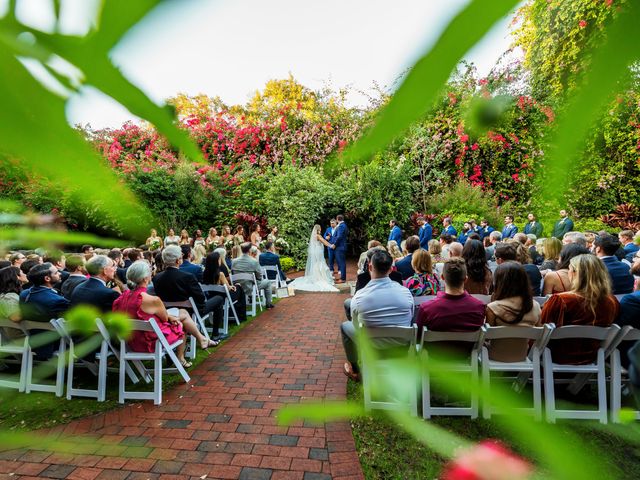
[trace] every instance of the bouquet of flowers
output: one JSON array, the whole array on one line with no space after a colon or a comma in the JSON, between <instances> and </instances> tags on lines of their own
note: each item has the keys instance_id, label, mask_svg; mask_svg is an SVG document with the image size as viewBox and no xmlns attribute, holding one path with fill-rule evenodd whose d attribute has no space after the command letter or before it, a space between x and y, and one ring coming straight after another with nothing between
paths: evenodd
<instances>
[{"instance_id":1,"label":"bouquet of flowers","mask_svg":"<svg viewBox=\"0 0 640 480\"><path fill-rule=\"evenodd\" d=\"M156 240L151 242L150 241L149 246L148 245L150 251L154 251L160 249L161 244L159 240Z\"/></svg>"},{"instance_id":2,"label":"bouquet of flowers","mask_svg":"<svg viewBox=\"0 0 640 480\"><path fill-rule=\"evenodd\" d=\"M267 240L262 240L259 244L258 246L261 251L262 251L266 250L266 246Z\"/></svg>"},{"instance_id":3,"label":"bouquet of flowers","mask_svg":"<svg viewBox=\"0 0 640 480\"><path fill-rule=\"evenodd\" d=\"M286 251L290 248L288 242L282 238L276 238L275 243L276 249L284 251Z\"/></svg>"},{"instance_id":4,"label":"bouquet of flowers","mask_svg":"<svg viewBox=\"0 0 640 480\"><path fill-rule=\"evenodd\" d=\"M235 240L231 239L224 242L224 247L227 251L231 251L234 245L234 241Z\"/></svg>"}]
</instances>

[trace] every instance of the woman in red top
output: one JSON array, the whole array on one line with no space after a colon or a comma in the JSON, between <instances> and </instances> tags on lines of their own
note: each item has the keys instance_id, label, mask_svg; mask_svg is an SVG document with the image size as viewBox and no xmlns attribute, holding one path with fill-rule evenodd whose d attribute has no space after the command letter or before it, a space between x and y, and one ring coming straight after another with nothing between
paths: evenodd
<instances>
[{"instance_id":1,"label":"woman in red top","mask_svg":"<svg viewBox=\"0 0 640 480\"><path fill-rule=\"evenodd\" d=\"M569 264L569 279L571 283L571 290L565 292L552 295L542 308L541 323L553 323L558 327L570 325L589 325L606 327L611 325L618 316L619 310L619 304L616 298L612 295L609 274L603 262L593 254L582 254L572 258ZM587 339L551 341L549 345L554 363L579 365L591 363L595 361L600 342Z\"/></svg>"},{"instance_id":2,"label":"woman in red top","mask_svg":"<svg viewBox=\"0 0 640 480\"><path fill-rule=\"evenodd\" d=\"M151 279L151 272L149 264L145 261L135 261L127 270L126 278L130 289L126 291L113 303L113 311L120 311L128 314L129 318L147 321L151 318L155 318L169 345L185 337L185 332L196 337L202 349L217 345L214 341L206 339L199 331L196 325L185 310L181 309L179 317L169 315L160 298L147 294L147 287ZM143 331L136 331L128 343L133 351L151 353L155 351L155 345L157 338L155 332ZM185 341L176 348L177 356L183 366L188 368L192 365L184 357Z\"/></svg>"}]
</instances>

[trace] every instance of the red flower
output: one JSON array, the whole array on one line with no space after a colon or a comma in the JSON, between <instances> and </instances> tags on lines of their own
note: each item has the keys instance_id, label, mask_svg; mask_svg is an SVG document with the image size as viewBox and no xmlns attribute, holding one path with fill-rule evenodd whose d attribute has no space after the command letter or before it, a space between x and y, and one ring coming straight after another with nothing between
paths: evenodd
<instances>
[{"instance_id":1,"label":"red flower","mask_svg":"<svg viewBox=\"0 0 640 480\"><path fill-rule=\"evenodd\" d=\"M587 26L587 22L584 20L580 20L579 23L580 28L585 28Z\"/></svg>"},{"instance_id":2,"label":"red flower","mask_svg":"<svg viewBox=\"0 0 640 480\"><path fill-rule=\"evenodd\" d=\"M440 476L444 480L521 480L529 478L533 472L530 464L513 453L499 442L486 440L457 454L455 459L450 462Z\"/></svg>"},{"instance_id":3,"label":"red flower","mask_svg":"<svg viewBox=\"0 0 640 480\"><path fill-rule=\"evenodd\" d=\"M511 175L512 179L517 183L520 181L519 174L517 173L515 173Z\"/></svg>"},{"instance_id":4,"label":"red flower","mask_svg":"<svg viewBox=\"0 0 640 480\"><path fill-rule=\"evenodd\" d=\"M471 147L472 151L474 151L478 150L479 147L477 143L474 143Z\"/></svg>"},{"instance_id":5,"label":"red flower","mask_svg":"<svg viewBox=\"0 0 640 480\"><path fill-rule=\"evenodd\" d=\"M469 139L469 135L465 134L463 136L462 134L459 138L461 142L466 143Z\"/></svg>"},{"instance_id":6,"label":"red flower","mask_svg":"<svg viewBox=\"0 0 640 480\"><path fill-rule=\"evenodd\" d=\"M453 105L457 103L457 99L456 95L450 92L446 95L448 95L449 99L451 105Z\"/></svg>"}]
</instances>

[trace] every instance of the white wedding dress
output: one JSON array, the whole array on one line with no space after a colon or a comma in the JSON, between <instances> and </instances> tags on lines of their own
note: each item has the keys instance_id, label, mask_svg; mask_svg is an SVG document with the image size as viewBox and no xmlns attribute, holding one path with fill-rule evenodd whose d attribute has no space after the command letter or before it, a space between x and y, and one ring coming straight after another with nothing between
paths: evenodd
<instances>
[{"instance_id":1,"label":"white wedding dress","mask_svg":"<svg viewBox=\"0 0 640 480\"><path fill-rule=\"evenodd\" d=\"M316 292L336 292L340 291L334 285L334 280L324 258L324 246L317 238L315 228L313 229L309 243L307 260L304 277L300 277L294 280L290 285L296 290Z\"/></svg>"}]
</instances>

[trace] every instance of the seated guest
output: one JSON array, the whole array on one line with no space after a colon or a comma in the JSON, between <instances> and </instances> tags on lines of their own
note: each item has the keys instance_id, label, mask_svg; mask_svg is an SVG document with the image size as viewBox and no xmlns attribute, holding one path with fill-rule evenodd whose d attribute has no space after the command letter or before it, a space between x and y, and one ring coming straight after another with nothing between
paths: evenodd
<instances>
[{"instance_id":1,"label":"seated guest","mask_svg":"<svg viewBox=\"0 0 640 480\"><path fill-rule=\"evenodd\" d=\"M70 298L71 305L76 306L82 304L92 305L102 312L109 312L112 310L113 302L120 296L120 292L107 287L107 282L113 281L116 270L115 263L109 257L102 255L96 255L86 262L86 270L92 276L74 288Z\"/></svg>"},{"instance_id":2,"label":"seated guest","mask_svg":"<svg viewBox=\"0 0 640 480\"><path fill-rule=\"evenodd\" d=\"M467 272L467 278L465 282L465 290L471 294L476 294L487 295L491 292L492 284L492 273L488 266L486 258L486 253L481 241L477 240L467 240L462 252L462 257L465 261Z\"/></svg>"},{"instance_id":3,"label":"seated guest","mask_svg":"<svg viewBox=\"0 0 640 480\"><path fill-rule=\"evenodd\" d=\"M465 291L464 285L467 277L467 271L464 259L460 258L454 258L445 263L443 273L445 288L444 292L439 292L436 299L421 304L417 315L416 322L420 331L425 327L429 330L438 331L474 331L482 327L485 317L485 304Z\"/></svg>"},{"instance_id":4,"label":"seated guest","mask_svg":"<svg viewBox=\"0 0 640 480\"><path fill-rule=\"evenodd\" d=\"M200 283L202 283L202 269L201 265L190 263L193 258L193 253L191 248L189 244L184 244L180 246L182 255L182 262L179 267L181 271L189 273L195 276L196 280Z\"/></svg>"},{"instance_id":5,"label":"seated guest","mask_svg":"<svg viewBox=\"0 0 640 480\"><path fill-rule=\"evenodd\" d=\"M532 234L527 234L527 240L524 245L528 249L529 255L533 264L537 266L541 265L544 260L543 256L538 252L537 247L537 237Z\"/></svg>"},{"instance_id":6,"label":"seated guest","mask_svg":"<svg viewBox=\"0 0 640 480\"><path fill-rule=\"evenodd\" d=\"M446 233L442 233L439 238L439 242L441 246L441 252L442 258L446 261L449 257L449 247L454 240L454 237Z\"/></svg>"},{"instance_id":7,"label":"seated guest","mask_svg":"<svg viewBox=\"0 0 640 480\"><path fill-rule=\"evenodd\" d=\"M94 249L91 245L84 245L81 247L81 251L84 256L86 261L90 260L95 254Z\"/></svg>"},{"instance_id":8,"label":"seated guest","mask_svg":"<svg viewBox=\"0 0 640 480\"><path fill-rule=\"evenodd\" d=\"M562 247L560 254L559 261L554 271L546 271L544 275L543 290L542 292L543 296L569 291L571 287L569 276L569 263L574 256L590 253L587 249L577 244L569 244Z\"/></svg>"},{"instance_id":9,"label":"seated guest","mask_svg":"<svg viewBox=\"0 0 640 480\"><path fill-rule=\"evenodd\" d=\"M6 319L15 322L20 322L22 319L19 303L19 296L22 290L22 286L28 282L26 276L17 266L7 266L0 269L0 319ZM19 330L11 329L2 329L2 336L9 339L15 339L23 336Z\"/></svg>"},{"instance_id":10,"label":"seated guest","mask_svg":"<svg viewBox=\"0 0 640 480\"><path fill-rule=\"evenodd\" d=\"M255 274L258 289L263 291L267 302L266 308L274 308L272 301L271 281L262 278L262 273L258 261L250 255L252 244L247 241L240 246L242 252L241 256L233 260L232 265L232 269L233 273L251 273ZM253 283L250 281L244 280L239 282L241 284L244 291L249 294L253 291Z\"/></svg>"},{"instance_id":11,"label":"seated guest","mask_svg":"<svg viewBox=\"0 0 640 480\"><path fill-rule=\"evenodd\" d=\"M368 251L374 248L380 247L381 243L376 240L370 240L367 245L367 250L363 251L358 259L357 268L357 274L363 273L364 269L364 265L367 259L367 255ZM333 249L328 249L332 256L334 252ZM328 262L331 263L331 257ZM332 229L330 227L328 230Z\"/></svg>"},{"instance_id":12,"label":"seated guest","mask_svg":"<svg viewBox=\"0 0 640 480\"><path fill-rule=\"evenodd\" d=\"M352 317L356 317L366 327L405 326L410 326L412 321L414 306L413 298L408 290L390 279L389 274L392 267L392 258L385 250L378 250L373 253L367 269L372 279L366 287L358 291L352 299L350 308ZM355 340L355 327L351 321L346 321L341 324L341 332L344 349L348 360L344 365L344 373L355 382L359 380L358 356ZM390 339L376 339L373 344L379 349L396 348L402 345Z\"/></svg>"},{"instance_id":13,"label":"seated guest","mask_svg":"<svg viewBox=\"0 0 640 480\"><path fill-rule=\"evenodd\" d=\"M207 254L207 252L206 247L202 244L196 244L193 248L193 264L198 266L202 265Z\"/></svg>"},{"instance_id":14,"label":"seated guest","mask_svg":"<svg viewBox=\"0 0 640 480\"><path fill-rule=\"evenodd\" d=\"M11 266L13 266L20 267L27 259L27 258L24 254L20 252L15 252L17 253L14 253L9 256L8 261L9 261Z\"/></svg>"},{"instance_id":15,"label":"seated guest","mask_svg":"<svg viewBox=\"0 0 640 480\"><path fill-rule=\"evenodd\" d=\"M140 249L134 248L130 248L132 249L128 249L125 262L125 267L127 268L136 261L141 260L143 257L142 251Z\"/></svg>"},{"instance_id":16,"label":"seated guest","mask_svg":"<svg viewBox=\"0 0 640 480\"><path fill-rule=\"evenodd\" d=\"M458 242L452 242L448 247L448 259L457 258L462 258L463 247L464 248L462 244ZM435 267L435 271L440 278L444 277L443 276L444 263L438 263Z\"/></svg>"},{"instance_id":17,"label":"seated guest","mask_svg":"<svg viewBox=\"0 0 640 480\"><path fill-rule=\"evenodd\" d=\"M442 263L445 261L442 255L442 248L439 241L435 239L433 239L428 242L428 250L431 256L433 263Z\"/></svg>"},{"instance_id":18,"label":"seated guest","mask_svg":"<svg viewBox=\"0 0 640 480\"><path fill-rule=\"evenodd\" d=\"M230 258L226 254L226 249L222 247L214 249L214 252L219 254L221 261L220 269L223 274L228 278L230 273L232 262Z\"/></svg>"},{"instance_id":19,"label":"seated guest","mask_svg":"<svg viewBox=\"0 0 640 480\"><path fill-rule=\"evenodd\" d=\"M162 252L162 262L165 270L153 277L153 283L155 294L165 302L183 302L192 297L201 316L213 313L213 336L214 340L226 339L227 335L218 333L223 319L223 308L224 300L218 296L206 299L195 276L190 273L179 270L179 266L182 261L182 252L180 247L176 245L168 245Z\"/></svg>"},{"instance_id":20,"label":"seated guest","mask_svg":"<svg viewBox=\"0 0 640 480\"><path fill-rule=\"evenodd\" d=\"M127 269L127 284L130 289L126 291L113 303L113 311L119 311L128 314L129 318L147 321L151 318L155 319L160 329L165 336L169 344L185 338L185 332L195 337L200 347L204 349L218 345L216 341L208 340L200 332L186 310L181 309L178 317L169 315L160 297L147 294L147 288L151 280L151 269L147 261L136 261ZM157 336L154 332L144 331L135 331L128 343L132 351L154 353ZM187 368L191 366L184 356L187 341L183 341L176 349L176 355L183 366Z\"/></svg>"},{"instance_id":21,"label":"seated guest","mask_svg":"<svg viewBox=\"0 0 640 480\"><path fill-rule=\"evenodd\" d=\"M394 262L403 258L403 255L401 250L397 243L393 240L388 242L387 246L387 250L392 257L394 261ZM360 262L359 265L359 271L361 271L360 268ZM366 251L365 253L365 261L366 259ZM364 261L363 264L364 266Z\"/></svg>"},{"instance_id":22,"label":"seated guest","mask_svg":"<svg viewBox=\"0 0 640 480\"><path fill-rule=\"evenodd\" d=\"M278 273L280 280L284 281L288 280L287 279L282 269L280 261L280 256L276 253L275 246L273 242L268 241L265 245L265 251L258 256L258 261L261 266L276 266L278 269ZM267 278L270 280L275 280L275 273L267 271Z\"/></svg>"},{"instance_id":23,"label":"seated guest","mask_svg":"<svg viewBox=\"0 0 640 480\"><path fill-rule=\"evenodd\" d=\"M621 245L619 241L616 237L607 234L597 237L594 243L595 247L595 253L605 265L610 277L614 295L631 293L633 291L634 281L628 264L622 262L615 257L615 254Z\"/></svg>"},{"instance_id":24,"label":"seated guest","mask_svg":"<svg viewBox=\"0 0 640 480\"><path fill-rule=\"evenodd\" d=\"M558 239L554 237L551 237L544 239L543 244L542 252L544 260L540 267L539 267L541 271L547 270L556 271L560 260L560 253L562 249L562 242Z\"/></svg>"},{"instance_id":25,"label":"seated guest","mask_svg":"<svg viewBox=\"0 0 640 480\"><path fill-rule=\"evenodd\" d=\"M116 277L124 284L126 284L126 272L125 263L123 259L123 254L121 250L117 248L113 248L115 249L110 250L107 256L113 260L116 266Z\"/></svg>"},{"instance_id":26,"label":"seated guest","mask_svg":"<svg viewBox=\"0 0 640 480\"><path fill-rule=\"evenodd\" d=\"M629 230L623 230L618 234L618 238L622 245L624 252L626 261L632 262L633 257L636 252L640 251L640 245L636 245L633 241L634 235L633 231Z\"/></svg>"},{"instance_id":27,"label":"seated guest","mask_svg":"<svg viewBox=\"0 0 640 480\"><path fill-rule=\"evenodd\" d=\"M28 274L31 269L32 268L37 265L41 265L42 263L38 260L40 259L28 259L26 260L20 264L20 268L21 270L27 277L28 279ZM29 280L23 287L23 290L26 289L30 288L32 285Z\"/></svg>"},{"instance_id":28,"label":"seated guest","mask_svg":"<svg viewBox=\"0 0 640 480\"><path fill-rule=\"evenodd\" d=\"M552 295L543 306L541 319L543 324L554 323L557 328L568 325L589 325L606 327L612 324L619 314L619 304L617 300L611 293L611 286L605 266L597 257L591 254L582 254L571 259L569 266L569 278L571 282L571 291ZM571 339L567 340L550 341L549 345L554 363L578 365L592 363L595 359L600 342L586 339Z\"/></svg>"},{"instance_id":29,"label":"seated guest","mask_svg":"<svg viewBox=\"0 0 640 480\"><path fill-rule=\"evenodd\" d=\"M636 329L640 329L640 289L634 292L626 295L620 300L620 314L615 323L623 327L629 325ZM627 353L630 347L633 346L633 342L622 342L619 346L621 362L626 369L629 364ZM640 275L640 252L637 252L633 258L634 263L631 271L637 271Z\"/></svg>"},{"instance_id":30,"label":"seated guest","mask_svg":"<svg viewBox=\"0 0 640 480\"><path fill-rule=\"evenodd\" d=\"M586 248L592 252L593 254L594 247L595 249L594 244L597 233L591 231L587 231L583 234L585 235L586 243Z\"/></svg>"},{"instance_id":31,"label":"seated guest","mask_svg":"<svg viewBox=\"0 0 640 480\"><path fill-rule=\"evenodd\" d=\"M492 326L540 326L541 310L539 304L533 300L529 279L522 265L517 262L509 261L498 265L494 275L494 290L491 303L487 304L486 315L486 322ZM526 358L530 343L525 339L499 339L492 340L489 349L489 356L491 360L506 362L517 362L522 361Z\"/></svg>"},{"instance_id":32,"label":"seated guest","mask_svg":"<svg viewBox=\"0 0 640 480\"><path fill-rule=\"evenodd\" d=\"M571 243L577 244L586 248L587 244L586 236L581 232L573 231L569 231L563 235L562 242L564 245L569 244L573 244Z\"/></svg>"},{"instance_id":33,"label":"seated guest","mask_svg":"<svg viewBox=\"0 0 640 480\"><path fill-rule=\"evenodd\" d=\"M409 289L413 297L428 295L435 295L438 291L443 290L438 275L432 270L432 261L430 253L426 250L422 249L418 249L413 255L412 260L412 267L415 273L403 282L404 286Z\"/></svg>"},{"instance_id":34,"label":"seated guest","mask_svg":"<svg viewBox=\"0 0 640 480\"><path fill-rule=\"evenodd\" d=\"M20 309L22 318L30 321L47 323L52 319L61 318L70 306L70 302L53 289L53 285L60 281L60 273L52 264L47 262L42 264L34 265L29 272L27 276L28 280L33 286L21 292L19 296L20 300ZM45 360L52 357L56 345L52 343L35 349L38 360Z\"/></svg>"},{"instance_id":35,"label":"seated guest","mask_svg":"<svg viewBox=\"0 0 640 480\"><path fill-rule=\"evenodd\" d=\"M536 266L526 262L528 258L528 253L523 245L518 242L514 242L512 243L502 243L497 245L495 251L496 263L499 265L507 261L517 261L522 264L530 280L530 283L532 290L534 296L540 296L542 279L542 276L539 270Z\"/></svg>"},{"instance_id":36,"label":"seated guest","mask_svg":"<svg viewBox=\"0 0 640 480\"><path fill-rule=\"evenodd\" d=\"M243 253L241 248L240 245L234 245L231 249L231 259L232 261L240 257Z\"/></svg>"},{"instance_id":37,"label":"seated guest","mask_svg":"<svg viewBox=\"0 0 640 480\"><path fill-rule=\"evenodd\" d=\"M221 270L223 263L217 248L216 250L208 255L205 260L205 269L203 273L203 285L227 285L231 298L235 305L234 308L238 316L238 320L242 322L246 321L246 296L244 291L239 283L232 285L225 274ZM214 292L209 292L214 294Z\"/></svg>"},{"instance_id":38,"label":"seated guest","mask_svg":"<svg viewBox=\"0 0 640 480\"><path fill-rule=\"evenodd\" d=\"M69 273L69 276L62 286L61 291L62 295L67 299L70 300L73 292L76 287L87 280L87 276L85 268L85 261L83 256L79 254L73 254L68 257L66 261L66 266Z\"/></svg>"},{"instance_id":39,"label":"seated guest","mask_svg":"<svg viewBox=\"0 0 640 480\"><path fill-rule=\"evenodd\" d=\"M487 261L495 260L495 245L502 240L502 236L501 232L496 231L492 231L489 235L490 246L485 248L487 259Z\"/></svg>"},{"instance_id":40,"label":"seated guest","mask_svg":"<svg viewBox=\"0 0 640 480\"><path fill-rule=\"evenodd\" d=\"M412 276L415 273L411 265L412 261L413 253L420 248L420 242L418 236L413 235L407 238L406 243L406 248L408 252L407 256L400 260L395 262L395 266L397 270L401 273L403 280L405 280Z\"/></svg>"},{"instance_id":41,"label":"seated guest","mask_svg":"<svg viewBox=\"0 0 640 480\"><path fill-rule=\"evenodd\" d=\"M69 272L65 270L66 266L66 258L63 253L63 252L59 250L50 251L43 257L43 261L51 263L57 268L61 276L61 280L58 284L54 285L54 289L60 292L62 286L69 276Z\"/></svg>"}]
</instances>

